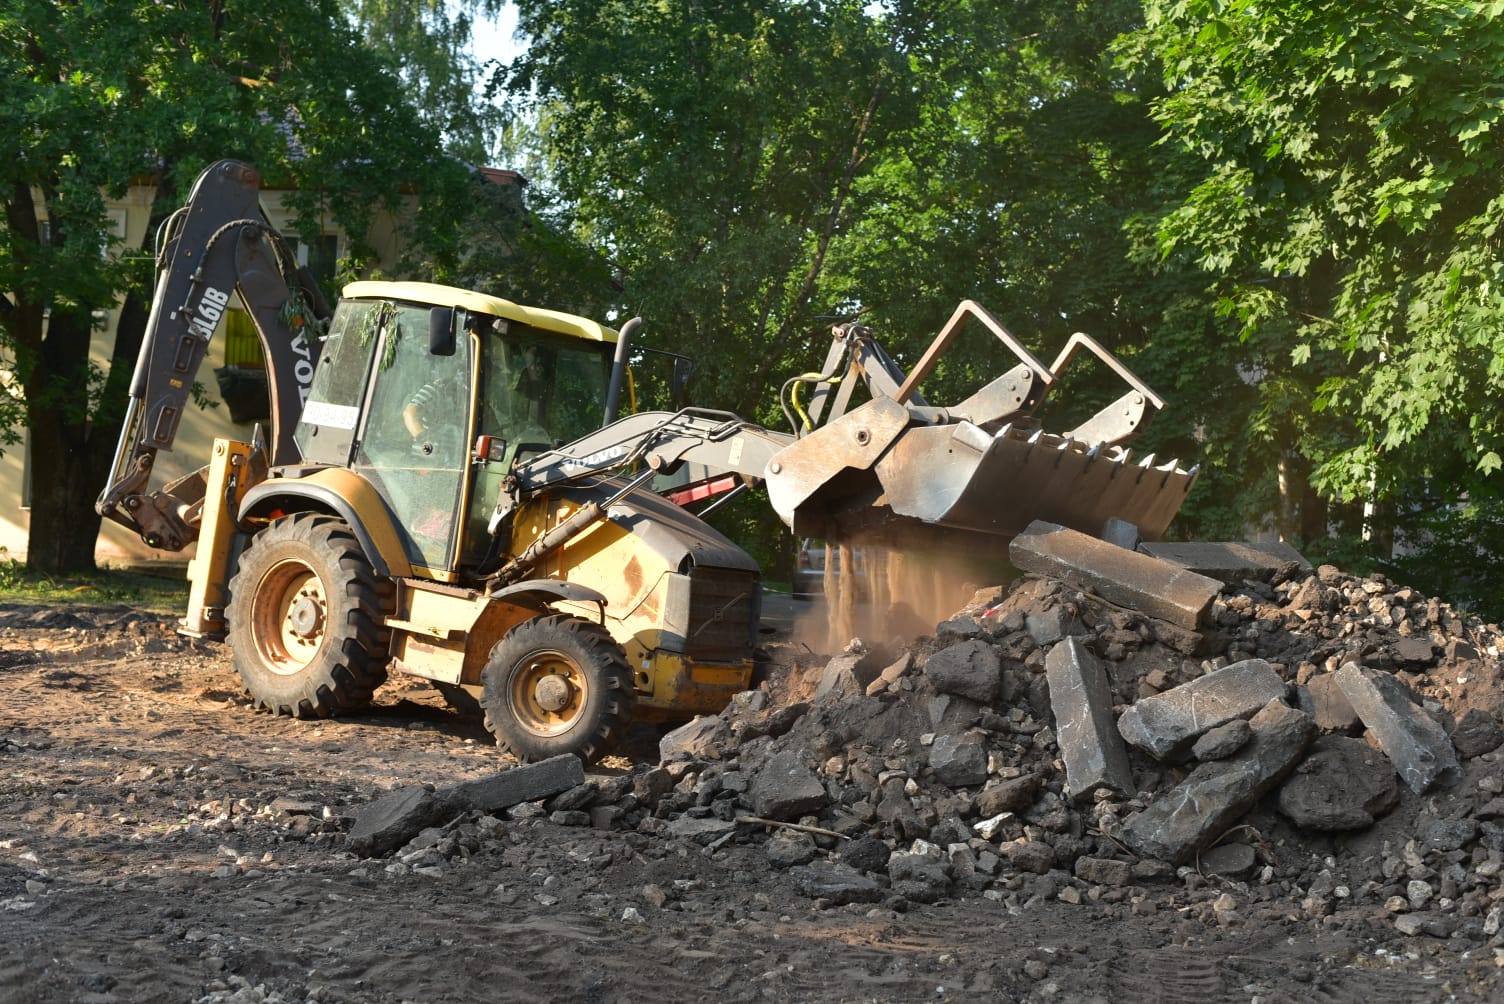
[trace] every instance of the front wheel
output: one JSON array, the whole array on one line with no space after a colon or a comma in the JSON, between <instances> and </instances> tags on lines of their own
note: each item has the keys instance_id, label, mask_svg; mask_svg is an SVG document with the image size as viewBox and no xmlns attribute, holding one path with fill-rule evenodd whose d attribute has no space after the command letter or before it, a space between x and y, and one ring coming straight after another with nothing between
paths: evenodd
<instances>
[{"instance_id":1,"label":"front wheel","mask_svg":"<svg viewBox=\"0 0 1504 1004\"><path fill-rule=\"evenodd\" d=\"M367 704L386 677L388 633L382 622L392 603L393 584L375 573L347 524L336 518L307 512L278 519L253 537L230 583L226 625L235 667L258 708L300 718L323 718Z\"/></svg>"},{"instance_id":2,"label":"front wheel","mask_svg":"<svg viewBox=\"0 0 1504 1004\"><path fill-rule=\"evenodd\" d=\"M516 625L493 647L482 675L485 724L500 746L524 762L533 762L566 753L577 755L588 765L603 757L622 738L631 719L633 704L631 676L623 650L600 625L572 616L553 613Z\"/></svg>"}]
</instances>

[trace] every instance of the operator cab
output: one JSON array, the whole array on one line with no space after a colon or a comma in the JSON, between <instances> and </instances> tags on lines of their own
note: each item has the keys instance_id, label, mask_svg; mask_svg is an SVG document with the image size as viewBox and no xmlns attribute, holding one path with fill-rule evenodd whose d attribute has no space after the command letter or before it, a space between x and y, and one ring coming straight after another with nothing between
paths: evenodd
<instances>
[{"instance_id":1,"label":"operator cab","mask_svg":"<svg viewBox=\"0 0 1504 1004\"><path fill-rule=\"evenodd\" d=\"M605 408L615 332L590 321L445 286L417 283L360 282L348 286L332 320L296 434L305 462L349 468L366 479L389 505L410 563L441 580L455 581L481 561L489 544L486 523L503 479L516 459L580 437L599 427Z\"/></svg>"}]
</instances>

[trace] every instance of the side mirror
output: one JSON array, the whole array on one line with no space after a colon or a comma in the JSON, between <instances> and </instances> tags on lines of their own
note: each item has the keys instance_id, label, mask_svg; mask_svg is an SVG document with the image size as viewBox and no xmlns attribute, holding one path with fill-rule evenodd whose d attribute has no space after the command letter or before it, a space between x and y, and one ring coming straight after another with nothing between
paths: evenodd
<instances>
[{"instance_id":1,"label":"side mirror","mask_svg":"<svg viewBox=\"0 0 1504 1004\"><path fill-rule=\"evenodd\" d=\"M688 403L688 385L693 369L693 363L691 359L680 356L674 358L671 381L670 395L671 407L676 410L686 407Z\"/></svg>"},{"instance_id":2,"label":"side mirror","mask_svg":"<svg viewBox=\"0 0 1504 1004\"><path fill-rule=\"evenodd\" d=\"M451 307L435 307L430 310L428 344L430 354L437 356L453 356L456 351L457 342L456 333L456 310Z\"/></svg>"}]
</instances>

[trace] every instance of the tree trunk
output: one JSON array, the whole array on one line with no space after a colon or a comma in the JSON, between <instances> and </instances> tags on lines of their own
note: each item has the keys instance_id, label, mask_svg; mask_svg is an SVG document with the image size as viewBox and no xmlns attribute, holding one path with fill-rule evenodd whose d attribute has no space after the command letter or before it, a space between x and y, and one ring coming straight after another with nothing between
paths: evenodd
<instances>
[{"instance_id":1,"label":"tree trunk","mask_svg":"<svg viewBox=\"0 0 1504 1004\"><path fill-rule=\"evenodd\" d=\"M108 478L119 438L127 390L148 320L149 305L139 292L132 288L121 307L107 380L99 401L89 404L88 360L94 331L91 312L52 312L38 356L39 363L26 382L30 453L31 515L28 536L28 568L49 574L75 574L96 571L95 551L102 521L93 507ZM171 199L170 171L159 176L157 206ZM142 244L146 251L159 219L154 215ZM146 289L154 288L148 276Z\"/></svg>"},{"instance_id":2,"label":"tree trunk","mask_svg":"<svg viewBox=\"0 0 1504 1004\"><path fill-rule=\"evenodd\" d=\"M99 447L90 427L87 410L89 344L93 329L89 312L53 310L37 365L26 384L30 448L31 519L29 528L27 564L32 571L63 575L95 571L94 548L101 521L93 507L102 483L97 475Z\"/></svg>"},{"instance_id":3,"label":"tree trunk","mask_svg":"<svg viewBox=\"0 0 1504 1004\"><path fill-rule=\"evenodd\" d=\"M1299 546L1304 547L1309 545L1314 541L1328 536L1328 503L1316 491L1307 479L1305 483L1300 506Z\"/></svg>"}]
</instances>

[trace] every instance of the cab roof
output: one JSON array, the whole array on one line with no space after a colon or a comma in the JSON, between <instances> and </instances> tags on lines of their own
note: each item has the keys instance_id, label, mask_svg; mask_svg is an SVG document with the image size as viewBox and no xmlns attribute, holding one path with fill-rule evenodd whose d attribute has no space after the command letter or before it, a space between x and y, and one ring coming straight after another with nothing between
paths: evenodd
<instances>
[{"instance_id":1,"label":"cab roof","mask_svg":"<svg viewBox=\"0 0 1504 1004\"><path fill-rule=\"evenodd\" d=\"M517 304L511 301L477 292L435 283L374 281L350 282L341 292L345 299L378 299L399 300L445 307L461 307L472 312L485 314L525 324L551 332L598 342L613 343L617 341L617 331L592 320L568 313Z\"/></svg>"}]
</instances>

